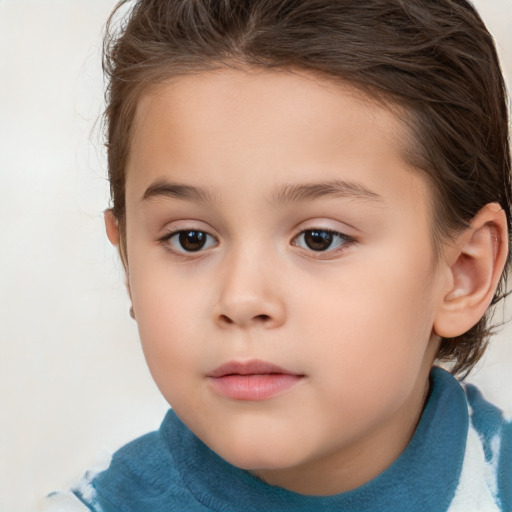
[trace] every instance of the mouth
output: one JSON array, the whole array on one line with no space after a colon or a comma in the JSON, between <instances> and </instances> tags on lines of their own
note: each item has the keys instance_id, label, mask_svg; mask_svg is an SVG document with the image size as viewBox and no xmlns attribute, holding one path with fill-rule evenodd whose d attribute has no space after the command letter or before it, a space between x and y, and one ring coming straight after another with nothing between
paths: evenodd
<instances>
[{"instance_id":1,"label":"mouth","mask_svg":"<svg viewBox=\"0 0 512 512\"><path fill-rule=\"evenodd\" d=\"M210 384L214 392L230 399L248 401L256 401L267 400L288 390L303 380L306 376L282 368L271 363L258 360L244 362L233 361L220 366L207 375Z\"/></svg>"}]
</instances>

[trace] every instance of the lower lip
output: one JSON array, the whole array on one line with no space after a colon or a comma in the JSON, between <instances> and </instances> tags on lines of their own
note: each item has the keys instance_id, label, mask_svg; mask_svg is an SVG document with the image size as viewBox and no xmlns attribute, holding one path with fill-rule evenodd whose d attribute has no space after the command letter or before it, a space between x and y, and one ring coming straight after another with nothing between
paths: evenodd
<instances>
[{"instance_id":1,"label":"lower lip","mask_svg":"<svg viewBox=\"0 0 512 512\"><path fill-rule=\"evenodd\" d=\"M255 401L268 399L286 391L301 381L303 377L298 375L284 374L260 374L242 375L237 374L218 377L210 378L210 382L214 390L218 393L226 397L237 400Z\"/></svg>"}]
</instances>

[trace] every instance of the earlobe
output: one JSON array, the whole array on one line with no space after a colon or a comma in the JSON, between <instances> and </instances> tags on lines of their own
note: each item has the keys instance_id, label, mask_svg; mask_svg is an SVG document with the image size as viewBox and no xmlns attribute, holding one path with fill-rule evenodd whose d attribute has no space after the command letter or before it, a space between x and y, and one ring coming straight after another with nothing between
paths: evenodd
<instances>
[{"instance_id":1,"label":"earlobe","mask_svg":"<svg viewBox=\"0 0 512 512\"><path fill-rule=\"evenodd\" d=\"M109 240L111 244L115 246L119 246L120 239L118 222L114 215L112 209L107 209L104 213L104 220L106 229L106 233Z\"/></svg>"},{"instance_id":2,"label":"earlobe","mask_svg":"<svg viewBox=\"0 0 512 512\"><path fill-rule=\"evenodd\" d=\"M483 207L473 219L469 228L463 231L457 238L454 244L448 250L450 280L449 288L444 294L434 322L434 330L437 335L446 338L456 337L466 332L474 326L484 314L491 302L506 262L508 251L508 235L506 215L501 206L496 203L491 203Z\"/></svg>"}]
</instances>

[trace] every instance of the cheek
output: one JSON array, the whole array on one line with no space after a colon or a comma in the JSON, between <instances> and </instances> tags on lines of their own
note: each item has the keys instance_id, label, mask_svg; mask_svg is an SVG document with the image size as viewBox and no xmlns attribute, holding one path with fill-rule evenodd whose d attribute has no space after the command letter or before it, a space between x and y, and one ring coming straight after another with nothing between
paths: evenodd
<instances>
[{"instance_id":1,"label":"cheek","mask_svg":"<svg viewBox=\"0 0 512 512\"><path fill-rule=\"evenodd\" d=\"M197 334L204 326L205 296L204 291L181 279L175 279L169 271L160 271L155 262L137 261L134 257L130 280L131 295L142 346L149 368L157 384L168 400L168 393L175 383L196 373L204 350Z\"/></svg>"},{"instance_id":2,"label":"cheek","mask_svg":"<svg viewBox=\"0 0 512 512\"><path fill-rule=\"evenodd\" d=\"M143 345L163 351L168 350L193 350L197 336L197 330L202 322L199 305L200 297L190 294L182 295L176 288L170 293L162 293L158 288L152 288L146 283L145 288L137 287L133 290L133 300L136 317ZM165 286L161 283L160 288Z\"/></svg>"},{"instance_id":3,"label":"cheek","mask_svg":"<svg viewBox=\"0 0 512 512\"><path fill-rule=\"evenodd\" d=\"M432 302L429 288L432 275L430 260L418 258L413 253L406 257L398 251L390 251L386 258L383 254L371 264L365 261L352 265L347 273L341 272L319 288L314 281L310 282L307 295L310 299L304 303L297 317L302 319L302 331L305 338L316 340L314 351L315 357L321 358L323 366L330 369L326 374L331 376L334 383L338 379L350 382L363 382L363 387L377 389L383 385L383 379L411 379L417 374L430 338L432 326Z\"/></svg>"}]
</instances>

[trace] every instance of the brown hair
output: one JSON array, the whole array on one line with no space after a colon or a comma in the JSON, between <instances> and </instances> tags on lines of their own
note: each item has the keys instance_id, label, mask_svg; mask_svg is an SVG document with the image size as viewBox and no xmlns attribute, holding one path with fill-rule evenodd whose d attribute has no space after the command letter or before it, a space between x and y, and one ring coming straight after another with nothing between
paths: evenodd
<instances>
[{"instance_id":1,"label":"brown hair","mask_svg":"<svg viewBox=\"0 0 512 512\"><path fill-rule=\"evenodd\" d=\"M354 85L370 95L402 107L414 141L408 152L409 161L428 177L433 194L432 217L434 246L439 247L443 240L464 228L485 204L498 201L506 213L509 230L511 225L510 162L507 95L493 40L473 6L465 0L136 0L120 1L109 20L104 47L104 69L108 78L106 119L109 175L113 211L123 235L125 208L125 171L136 107L140 95L150 87L174 76L225 66L251 65L266 68L299 68ZM483 354L492 330L488 324L488 314L462 336L442 340L437 360L452 362L452 373L468 373ZM492 301L494 305L504 294L505 274ZM123 7L131 7L128 16L122 16Z\"/></svg>"}]
</instances>

